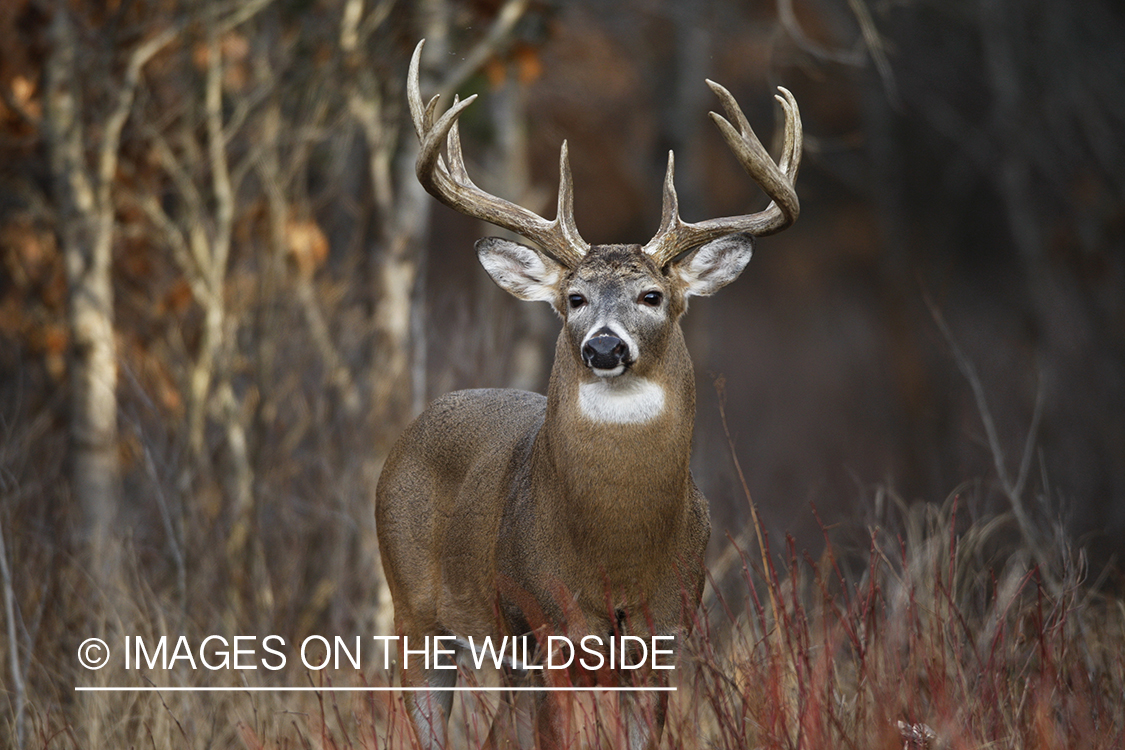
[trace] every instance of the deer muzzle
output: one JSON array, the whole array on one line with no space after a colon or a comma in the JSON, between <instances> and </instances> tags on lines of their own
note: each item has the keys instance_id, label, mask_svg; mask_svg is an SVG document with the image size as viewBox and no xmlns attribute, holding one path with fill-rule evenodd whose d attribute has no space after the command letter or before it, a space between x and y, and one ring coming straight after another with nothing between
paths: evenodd
<instances>
[{"instance_id":1,"label":"deer muzzle","mask_svg":"<svg viewBox=\"0 0 1125 750\"><path fill-rule=\"evenodd\" d=\"M583 362L599 376L611 376L620 374L629 363L629 348L625 341L616 335L608 328L602 328L593 334L585 343L582 348Z\"/></svg>"}]
</instances>

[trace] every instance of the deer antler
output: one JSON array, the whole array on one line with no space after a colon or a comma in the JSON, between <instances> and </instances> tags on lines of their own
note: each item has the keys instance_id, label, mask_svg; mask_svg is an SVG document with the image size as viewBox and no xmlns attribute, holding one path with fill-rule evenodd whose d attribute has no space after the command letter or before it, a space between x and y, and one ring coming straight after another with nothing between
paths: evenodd
<instances>
[{"instance_id":1,"label":"deer antler","mask_svg":"<svg viewBox=\"0 0 1125 750\"><path fill-rule=\"evenodd\" d=\"M467 173L460 144L457 119L477 96L471 96L462 101L455 98L453 106L434 123L438 95L423 106L418 75L423 39L415 49L410 65L408 81L408 100L414 125L421 145L416 164L417 177L426 190L443 203L466 215L483 220L514 232L538 244L548 255L569 268L575 268L590 247L578 234L573 215L573 188L566 141L562 144L560 156L560 183L556 219L549 221L526 209L482 190L472 182ZM446 156L441 154L444 141Z\"/></svg>"},{"instance_id":2,"label":"deer antler","mask_svg":"<svg viewBox=\"0 0 1125 750\"><path fill-rule=\"evenodd\" d=\"M727 89L708 79L707 84L719 98L729 118L738 125L738 130L725 118L711 111L710 115L741 164L773 201L767 208L754 214L706 220L696 223L686 223L679 218L677 197L674 186L674 158L670 151L665 182L661 225L656 235L644 248L658 266L662 267L682 252L723 236L736 233L747 233L758 236L772 234L790 226L798 216L799 204L794 185L800 161L802 145L802 128L799 111L794 97L787 89L779 87L781 94L775 97L783 107L786 117L784 146L780 165L775 164L756 136L734 98Z\"/></svg>"}]
</instances>

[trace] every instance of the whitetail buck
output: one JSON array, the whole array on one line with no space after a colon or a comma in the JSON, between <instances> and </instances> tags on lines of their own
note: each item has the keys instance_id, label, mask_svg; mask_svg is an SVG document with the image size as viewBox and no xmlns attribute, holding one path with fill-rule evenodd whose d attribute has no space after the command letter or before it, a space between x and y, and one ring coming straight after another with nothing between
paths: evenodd
<instances>
[{"instance_id":1,"label":"whitetail buck","mask_svg":"<svg viewBox=\"0 0 1125 750\"><path fill-rule=\"evenodd\" d=\"M588 245L576 230L566 143L562 144L557 215L553 222L479 189L466 174L456 120L475 97L460 101L435 121L436 97L424 106L418 85L420 43L410 64L408 102L421 145L416 175L428 191L447 205L534 241L536 248L493 237L476 242L477 257L497 284L521 299L547 301L563 320L547 395L502 389L463 391L440 397L406 430L387 458L377 489L376 514L381 555L394 602L396 628L413 650L401 677L412 721L424 748L444 747L456 673L418 654L427 637L485 638L549 632L567 634L573 642L588 634L604 636L626 632L675 636L678 644L689 632L704 583L703 557L710 530L707 502L695 485L689 469L695 405L694 374L679 322L691 295L710 295L736 278L750 259L754 237L786 229L799 214L794 184L801 152L801 124L796 102L785 88L777 98L785 112L785 138L780 164L774 164L728 90L708 80L731 120L710 113L738 160L773 201L763 212L686 224L679 218L670 153L664 188L663 216L658 234L645 245ZM660 737L667 693L621 693L629 748L653 747ZM523 726L519 743L557 746L566 730L560 693L533 692L536 727ZM527 671L532 684L542 684L542 672ZM494 721L490 742L502 739Z\"/></svg>"}]
</instances>

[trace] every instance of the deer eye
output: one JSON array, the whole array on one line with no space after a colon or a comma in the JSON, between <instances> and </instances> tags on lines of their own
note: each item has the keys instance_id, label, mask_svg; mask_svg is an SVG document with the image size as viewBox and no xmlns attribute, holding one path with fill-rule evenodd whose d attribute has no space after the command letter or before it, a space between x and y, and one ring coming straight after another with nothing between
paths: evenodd
<instances>
[{"instance_id":1,"label":"deer eye","mask_svg":"<svg viewBox=\"0 0 1125 750\"><path fill-rule=\"evenodd\" d=\"M640 300L643 304L652 307L656 307L660 305L663 299L662 293L658 291L650 291L643 294Z\"/></svg>"},{"instance_id":2,"label":"deer eye","mask_svg":"<svg viewBox=\"0 0 1125 750\"><path fill-rule=\"evenodd\" d=\"M568 302L571 309L577 309L586 304L586 300L584 296L580 294L575 293L568 296Z\"/></svg>"}]
</instances>

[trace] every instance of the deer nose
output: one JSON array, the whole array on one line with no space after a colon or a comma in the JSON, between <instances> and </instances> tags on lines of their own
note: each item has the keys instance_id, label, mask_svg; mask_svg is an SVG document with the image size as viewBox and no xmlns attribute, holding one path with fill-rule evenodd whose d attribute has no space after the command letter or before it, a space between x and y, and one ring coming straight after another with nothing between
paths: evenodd
<instances>
[{"instance_id":1,"label":"deer nose","mask_svg":"<svg viewBox=\"0 0 1125 750\"><path fill-rule=\"evenodd\" d=\"M604 370L612 370L621 365L627 353L626 343L607 329L602 329L589 339L582 348L583 359L588 367Z\"/></svg>"}]
</instances>

